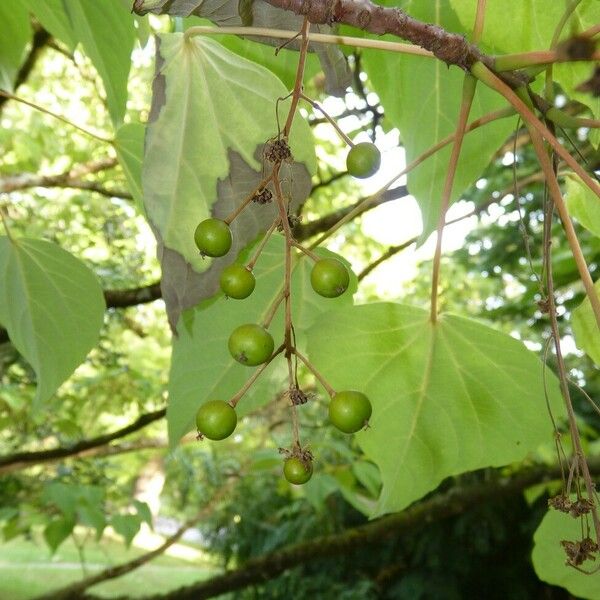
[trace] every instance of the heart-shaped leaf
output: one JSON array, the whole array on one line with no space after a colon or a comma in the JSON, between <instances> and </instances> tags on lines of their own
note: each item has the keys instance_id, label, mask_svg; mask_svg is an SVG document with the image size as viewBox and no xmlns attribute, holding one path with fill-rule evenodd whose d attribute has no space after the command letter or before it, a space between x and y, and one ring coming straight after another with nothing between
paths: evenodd
<instances>
[{"instance_id":1,"label":"heart-shaped leaf","mask_svg":"<svg viewBox=\"0 0 600 600\"><path fill-rule=\"evenodd\" d=\"M7 329L13 344L32 366L37 376L36 405L48 400L84 359L91 348L97 343L105 309L103 293L97 278L82 262L55 244L41 240L0 238L0 322Z\"/></svg>"},{"instance_id":2,"label":"heart-shaped leaf","mask_svg":"<svg viewBox=\"0 0 600 600\"><path fill-rule=\"evenodd\" d=\"M380 468L383 486L375 514L400 510L433 489L446 477L486 466L498 466L521 460L545 441L552 441L552 427L547 413L540 361L517 340L472 320L443 314L434 326L426 310L396 304L382 303L342 309L323 315L308 332L310 359L337 390L356 389L368 394L374 406L369 428L356 436L367 456ZM547 373L550 400L556 411L560 401L554 377Z\"/></svg>"}]
</instances>

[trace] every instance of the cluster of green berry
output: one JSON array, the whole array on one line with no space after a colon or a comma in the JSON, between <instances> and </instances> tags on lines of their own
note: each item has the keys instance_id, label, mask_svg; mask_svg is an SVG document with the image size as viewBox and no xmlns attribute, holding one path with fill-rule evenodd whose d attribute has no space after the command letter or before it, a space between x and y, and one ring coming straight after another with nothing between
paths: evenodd
<instances>
[{"instance_id":1,"label":"cluster of green berry","mask_svg":"<svg viewBox=\"0 0 600 600\"><path fill-rule=\"evenodd\" d=\"M238 326L229 337L228 346L231 356L239 363L248 366L264 365L272 360L275 346L273 338L264 326L253 323ZM372 410L371 404L366 395L358 391L346 390L332 394L328 412L331 423L342 432L352 434L367 426ZM221 440L230 436L237 426L237 415L233 404L222 400L212 400L203 403L197 412L196 423L199 435L212 440ZM326 298L337 298L347 290L350 280L348 269L342 262L334 258L320 258L310 254L315 261L310 274L311 286L316 293ZM222 257L230 251L233 237L228 220L209 218L199 223L194 234L195 244L203 256ZM220 288L228 298L245 299L254 291L256 283L251 267L235 263L223 269L220 278ZM366 178L374 174L380 166L380 152L372 143L360 143L352 146L347 157L348 172L355 177ZM293 484L305 484L312 476L312 455L298 446L294 451L286 451L283 471L286 479Z\"/></svg>"}]
</instances>

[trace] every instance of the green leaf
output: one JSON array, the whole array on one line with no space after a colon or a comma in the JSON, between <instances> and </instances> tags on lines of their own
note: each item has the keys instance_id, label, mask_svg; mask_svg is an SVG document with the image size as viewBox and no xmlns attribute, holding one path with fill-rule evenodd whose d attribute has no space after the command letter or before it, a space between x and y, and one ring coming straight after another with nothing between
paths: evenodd
<instances>
[{"instance_id":1,"label":"green leaf","mask_svg":"<svg viewBox=\"0 0 600 600\"><path fill-rule=\"evenodd\" d=\"M117 130L114 143L114 147L120 164L123 170L129 186L129 189L141 211L143 210L142 187L142 166L144 150L144 140L145 128L142 124L136 123L132 123L123 125Z\"/></svg>"},{"instance_id":2,"label":"green leaf","mask_svg":"<svg viewBox=\"0 0 600 600\"><path fill-rule=\"evenodd\" d=\"M469 319L442 314L435 325L431 324L428 311L398 304L382 303L341 309L323 315L307 333L310 359L336 389L356 389L367 393L374 407L370 428L357 434L357 440L368 458L379 467L383 486L375 514L398 511L433 489L446 477L486 466L498 466L521 460L545 441L550 441L552 428L546 411L541 362L515 339ZM550 374L548 384L552 406L561 407L556 382ZM557 407L555 416L562 414Z\"/></svg>"},{"instance_id":3,"label":"green leaf","mask_svg":"<svg viewBox=\"0 0 600 600\"><path fill-rule=\"evenodd\" d=\"M65 9L65 4L64 0L22 0L42 26L56 38L65 44L68 50L72 52L75 48L77 44L77 38L72 26L68 15Z\"/></svg>"},{"instance_id":4,"label":"green leaf","mask_svg":"<svg viewBox=\"0 0 600 600\"><path fill-rule=\"evenodd\" d=\"M455 68L449 68L438 60L371 50L364 53L364 66L370 80L384 107L386 118L399 129L409 163L456 130L465 73ZM514 119L502 119L487 124L484 129L478 129L465 136L455 177L451 202L455 202L463 191L477 180L497 150L514 128ZM448 145L426 160L408 174L407 187L419 204L422 214L423 225L422 242L436 229L440 212L442 191L447 172L452 145ZM460 24L446 1L437 0L428 2L412 0L406 3L406 11L415 18L439 24L450 31L460 31ZM505 106L504 99L484 86L478 85L469 119L473 120Z\"/></svg>"},{"instance_id":5,"label":"green leaf","mask_svg":"<svg viewBox=\"0 0 600 600\"><path fill-rule=\"evenodd\" d=\"M121 124L126 111L127 85L135 36L135 31L132 17L120 0L79 0L75 2L67 2L66 6L73 29L86 54L92 61L104 84L110 116L116 128Z\"/></svg>"},{"instance_id":6,"label":"green leaf","mask_svg":"<svg viewBox=\"0 0 600 600\"><path fill-rule=\"evenodd\" d=\"M127 546L129 546L139 530L141 522L137 515L114 515L111 520L111 525L115 531L117 533L123 537Z\"/></svg>"},{"instance_id":7,"label":"green leaf","mask_svg":"<svg viewBox=\"0 0 600 600\"><path fill-rule=\"evenodd\" d=\"M326 510L325 502L330 495L339 489L338 483L334 477L326 473L317 472L311 478L302 488L307 500L311 503L315 510L320 511Z\"/></svg>"},{"instance_id":8,"label":"green leaf","mask_svg":"<svg viewBox=\"0 0 600 600\"><path fill-rule=\"evenodd\" d=\"M487 0L486 5L484 26L481 38L482 44L495 52L506 52L515 53L548 49L557 26L566 9L563 3L544 0L521 0L510 5L510 27L507 27L507 5L505 0ZM576 11L575 23L578 29L584 29L600 21L600 8L596 0L583 0ZM449 0L464 30L470 32L473 27L477 5L471 0ZM562 38L568 37L572 30L565 26Z\"/></svg>"},{"instance_id":9,"label":"green leaf","mask_svg":"<svg viewBox=\"0 0 600 600\"><path fill-rule=\"evenodd\" d=\"M256 288L252 295L243 301L227 300L220 294L183 314L174 343L169 386L169 402L167 412L169 438L172 445L177 443L182 436L193 428L195 415L200 405L207 400L218 399L226 400L239 390L255 370L236 363L228 352L227 341L232 330L243 323L262 322L272 302L279 294L283 278L284 253L282 236L274 235L266 245L255 268ZM292 305L296 336L300 347L304 342L303 332L321 312L351 303L357 284L354 276L347 292L335 299L326 299L317 295L310 286L311 261L302 258L294 271L292 282ZM252 388L254 398L249 406L253 409L271 400L279 389L280 380L278 366L283 359L277 357ZM277 348L282 341L283 329L280 309L270 328ZM244 414L249 407L247 398L243 398L237 406L238 415ZM321 255L335 255L320 250Z\"/></svg>"},{"instance_id":10,"label":"green leaf","mask_svg":"<svg viewBox=\"0 0 600 600\"><path fill-rule=\"evenodd\" d=\"M96 277L83 263L57 245L46 241L21 238L13 240L0 236L0 278L3 284L0 288L0 321L7 330L14 345L33 367L37 376L37 388L35 401L38 406L52 396L58 388L84 359L91 348L97 343L104 316L105 305L102 290Z\"/></svg>"},{"instance_id":11,"label":"green leaf","mask_svg":"<svg viewBox=\"0 0 600 600\"><path fill-rule=\"evenodd\" d=\"M195 225L215 211L218 200L226 201L218 192L218 182L230 179L234 156L261 177L263 167L260 149L265 142L277 134L275 110L277 99L287 95L286 88L270 71L227 50L213 40L200 37L187 39L181 34L166 34L159 37L158 75L155 81L151 122L147 129L146 148L143 171L144 201L148 216L159 232L166 247L176 251L199 272L205 270L207 265L199 256L193 237ZM290 138L294 157L312 172L315 167L312 135L305 121L298 115ZM233 180L232 184L238 203L254 188L250 185L242 191L236 187L237 181ZM284 115L287 102L280 102L280 114ZM283 177L289 177L288 166L282 172ZM245 238L244 245L252 238Z\"/></svg>"},{"instance_id":12,"label":"green leaf","mask_svg":"<svg viewBox=\"0 0 600 600\"><path fill-rule=\"evenodd\" d=\"M568 209L571 216L575 217L580 224L596 236L600 238L600 198L593 192L575 176L568 176L566 179L566 200Z\"/></svg>"},{"instance_id":13,"label":"green leaf","mask_svg":"<svg viewBox=\"0 0 600 600\"><path fill-rule=\"evenodd\" d=\"M106 521L103 510L99 505L88 503L84 501L78 504L77 509L77 515L79 523L91 528L96 529L96 539L99 540L106 525Z\"/></svg>"},{"instance_id":14,"label":"green leaf","mask_svg":"<svg viewBox=\"0 0 600 600\"><path fill-rule=\"evenodd\" d=\"M74 518L59 518L50 522L44 529L44 538L53 553L54 554L58 548L73 531L75 524Z\"/></svg>"},{"instance_id":15,"label":"green leaf","mask_svg":"<svg viewBox=\"0 0 600 600\"><path fill-rule=\"evenodd\" d=\"M352 470L358 481L376 498L381 488L381 477L377 468L374 464L366 461L352 461Z\"/></svg>"},{"instance_id":16,"label":"green leaf","mask_svg":"<svg viewBox=\"0 0 600 600\"><path fill-rule=\"evenodd\" d=\"M565 565L566 555L560 541L576 541L581 540L582 532L580 520L555 510L549 510L542 521L534 535L534 546L532 556L532 561L536 574L542 581L565 588L574 596L593 600L600 598L600 580L594 575L587 575ZM582 568L595 568L596 562L583 563Z\"/></svg>"},{"instance_id":17,"label":"green leaf","mask_svg":"<svg viewBox=\"0 0 600 600\"><path fill-rule=\"evenodd\" d=\"M31 38L31 31L28 13L19 0L1 0L0 5L0 88L12 92L17 74L25 56L25 50Z\"/></svg>"},{"instance_id":18,"label":"green leaf","mask_svg":"<svg viewBox=\"0 0 600 600\"><path fill-rule=\"evenodd\" d=\"M146 502L142 502L138 500L134 500L133 503L136 509L138 517L141 521L146 522L152 529L153 523L153 519L152 514L148 505Z\"/></svg>"},{"instance_id":19,"label":"green leaf","mask_svg":"<svg viewBox=\"0 0 600 600\"><path fill-rule=\"evenodd\" d=\"M586 297L582 303L577 308L572 311L572 327L577 346L587 354L600 367L600 331L589 299ZM595 288L598 294L600 294L600 280L595 283Z\"/></svg>"}]
</instances>

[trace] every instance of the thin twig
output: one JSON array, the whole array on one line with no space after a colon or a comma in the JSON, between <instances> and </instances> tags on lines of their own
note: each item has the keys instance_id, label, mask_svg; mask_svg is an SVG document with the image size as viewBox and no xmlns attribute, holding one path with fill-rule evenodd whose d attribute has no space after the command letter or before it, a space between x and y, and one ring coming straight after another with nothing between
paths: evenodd
<instances>
[{"instance_id":1,"label":"thin twig","mask_svg":"<svg viewBox=\"0 0 600 600\"><path fill-rule=\"evenodd\" d=\"M31 107L60 121L99 141L106 143L113 144L113 140L100 135L74 123L65 117L32 102L0 89L0 96L13 100Z\"/></svg>"},{"instance_id":2,"label":"thin twig","mask_svg":"<svg viewBox=\"0 0 600 600\"><path fill-rule=\"evenodd\" d=\"M462 91L462 97L457 126L455 134L455 140L453 145L443 189L437 231L436 247L433 261L431 295L430 319L432 323L436 323L438 311L438 291L441 257L443 232L446 214L449 206L453 185L463 141L467 126L467 122L476 86L476 80L465 74Z\"/></svg>"}]
</instances>

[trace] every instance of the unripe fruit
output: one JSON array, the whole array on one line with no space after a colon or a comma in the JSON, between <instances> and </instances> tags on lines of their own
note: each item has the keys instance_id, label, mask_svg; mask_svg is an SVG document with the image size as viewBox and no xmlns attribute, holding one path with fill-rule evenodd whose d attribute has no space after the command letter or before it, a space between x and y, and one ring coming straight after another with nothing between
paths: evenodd
<instances>
[{"instance_id":1,"label":"unripe fruit","mask_svg":"<svg viewBox=\"0 0 600 600\"><path fill-rule=\"evenodd\" d=\"M348 287L349 283L349 274L347 268L338 260L334 258L325 258L317 261L312 268L310 279L313 290L322 296L329 298L337 297L344 293Z\"/></svg>"},{"instance_id":2,"label":"unripe fruit","mask_svg":"<svg viewBox=\"0 0 600 600\"><path fill-rule=\"evenodd\" d=\"M309 481L312 475L313 470L312 463L308 462L306 465L303 461L296 457L291 457L285 460L283 472L286 479L289 482L296 485L301 485Z\"/></svg>"},{"instance_id":3,"label":"unripe fruit","mask_svg":"<svg viewBox=\"0 0 600 600\"><path fill-rule=\"evenodd\" d=\"M345 433L354 433L366 426L372 413L372 406L367 396L361 392L355 391L344 391L336 393L329 405L329 419L334 426Z\"/></svg>"},{"instance_id":4,"label":"unripe fruit","mask_svg":"<svg viewBox=\"0 0 600 600\"><path fill-rule=\"evenodd\" d=\"M266 329L259 325L255 324L245 324L235 329L230 336L228 344L229 350L233 358L242 364L249 366L255 366L266 362L272 355L274 348L274 342L272 337Z\"/></svg>"},{"instance_id":5,"label":"unripe fruit","mask_svg":"<svg viewBox=\"0 0 600 600\"><path fill-rule=\"evenodd\" d=\"M254 275L247 268L242 265L236 264L231 264L222 271L220 278L220 285L221 289L228 297L236 299L243 299L248 297L254 290L256 282Z\"/></svg>"},{"instance_id":6,"label":"unripe fruit","mask_svg":"<svg viewBox=\"0 0 600 600\"><path fill-rule=\"evenodd\" d=\"M230 436L233 432L237 423L237 415L233 407L227 402L220 400L212 400L204 403L197 412L196 417L196 423L198 431L207 438L211 440L221 440Z\"/></svg>"},{"instance_id":7,"label":"unripe fruit","mask_svg":"<svg viewBox=\"0 0 600 600\"><path fill-rule=\"evenodd\" d=\"M194 239L197 247L203 255L211 257L220 257L225 255L229 252L232 242L232 234L229 225L220 219L210 218L199 223L195 230Z\"/></svg>"},{"instance_id":8,"label":"unripe fruit","mask_svg":"<svg viewBox=\"0 0 600 600\"><path fill-rule=\"evenodd\" d=\"M346 164L349 174L357 178L368 178L375 174L379 169L381 162L381 155L379 149L373 144L369 142L362 142L353 146L348 153L346 160Z\"/></svg>"}]
</instances>

